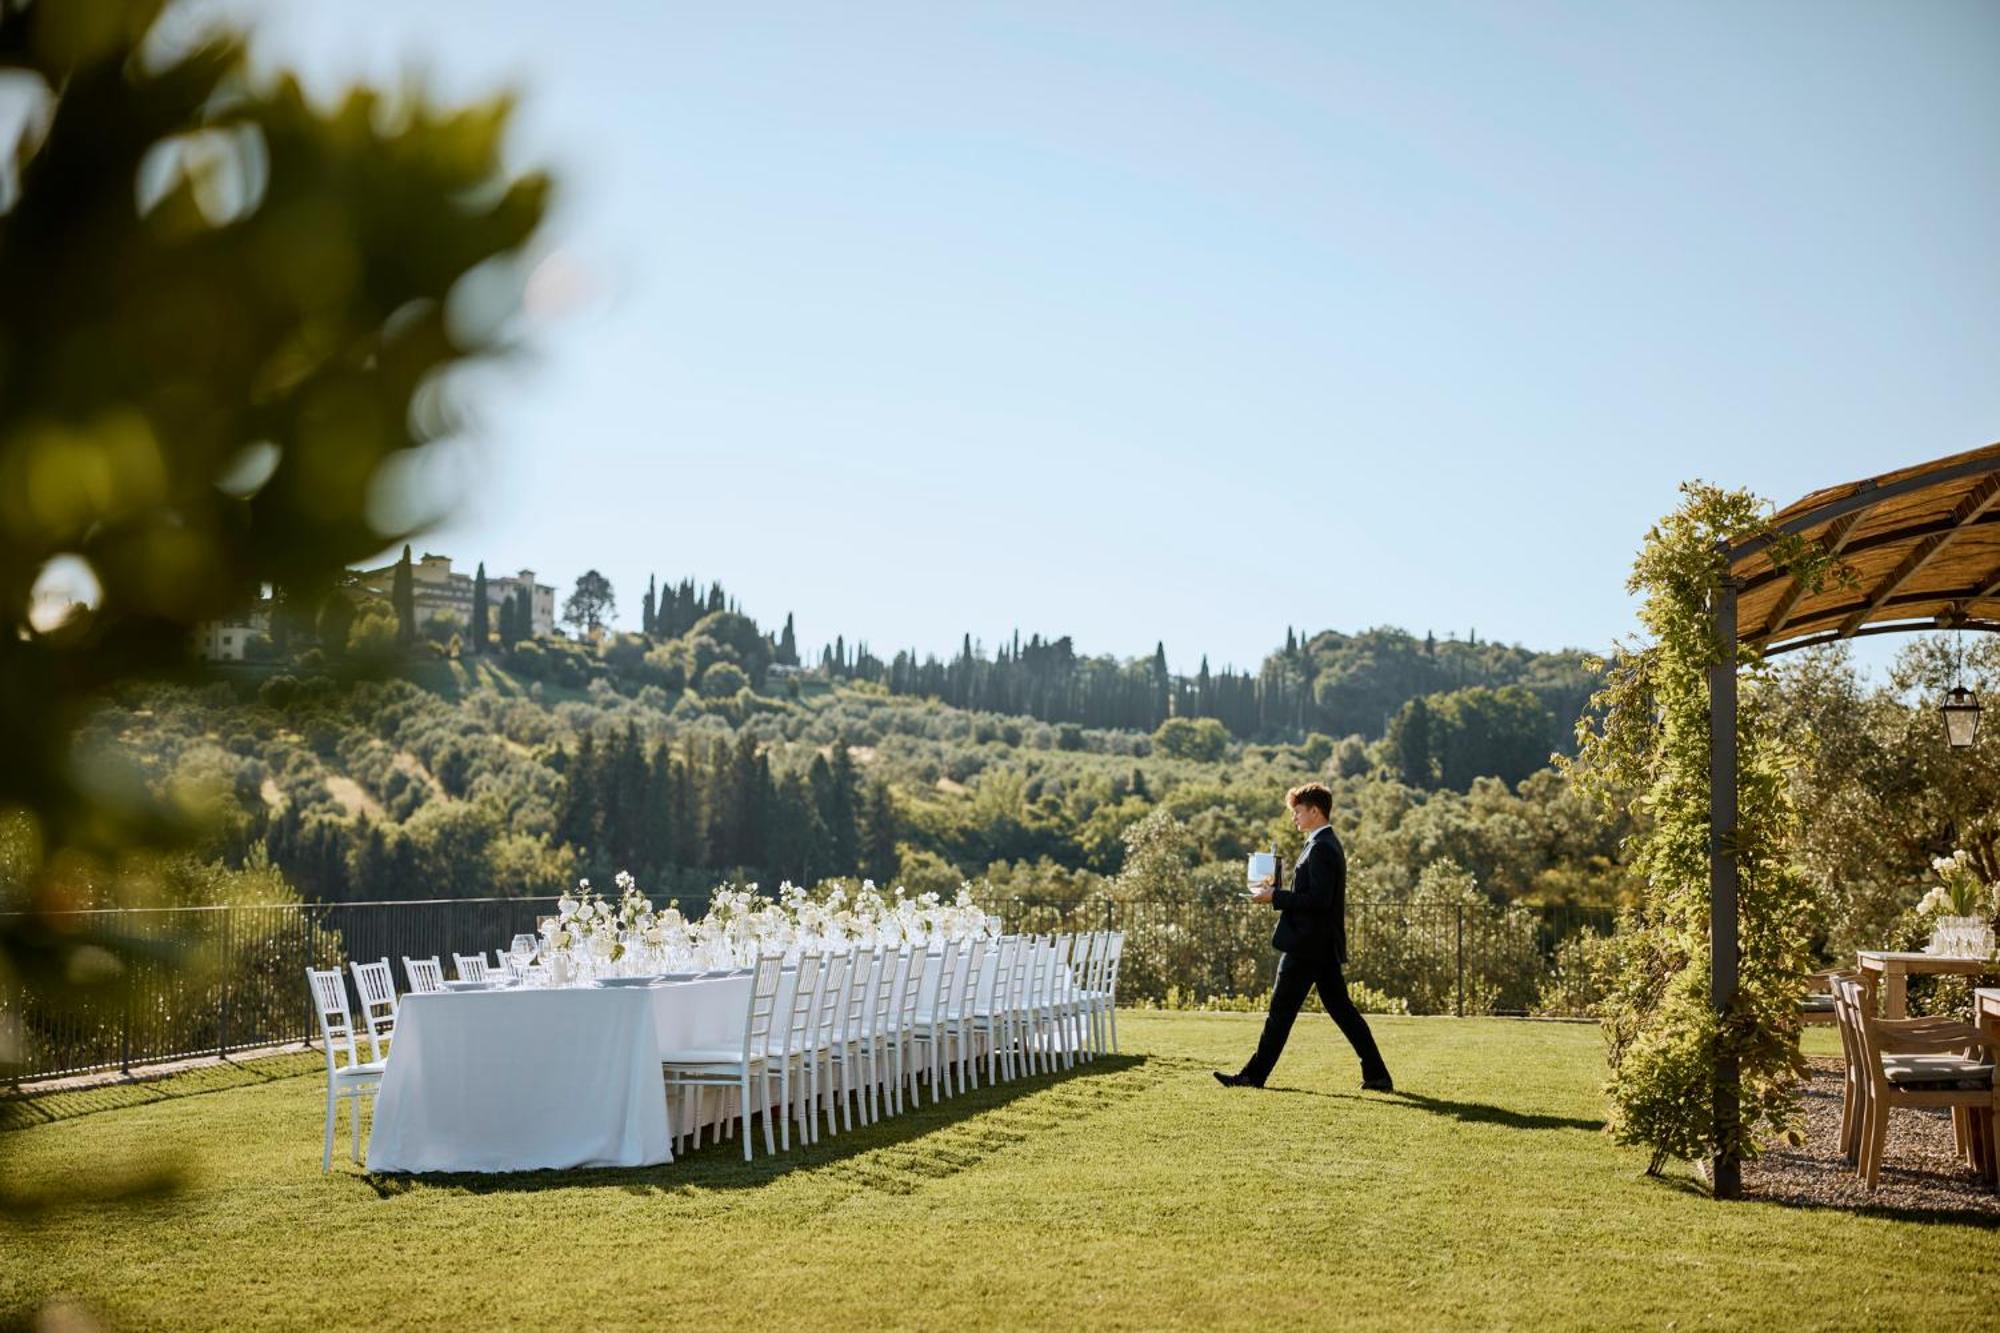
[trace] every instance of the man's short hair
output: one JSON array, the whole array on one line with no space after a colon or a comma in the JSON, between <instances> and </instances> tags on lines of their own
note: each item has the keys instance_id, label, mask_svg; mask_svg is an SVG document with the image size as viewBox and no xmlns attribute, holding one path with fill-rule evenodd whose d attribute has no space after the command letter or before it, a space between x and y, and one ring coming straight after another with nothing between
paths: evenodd
<instances>
[{"instance_id":1,"label":"man's short hair","mask_svg":"<svg viewBox=\"0 0 2000 1333\"><path fill-rule=\"evenodd\" d=\"M1330 818L1332 802L1332 793L1327 786L1319 782L1312 782L1290 789L1286 795L1286 803L1289 808L1304 804L1314 807L1325 817Z\"/></svg>"}]
</instances>

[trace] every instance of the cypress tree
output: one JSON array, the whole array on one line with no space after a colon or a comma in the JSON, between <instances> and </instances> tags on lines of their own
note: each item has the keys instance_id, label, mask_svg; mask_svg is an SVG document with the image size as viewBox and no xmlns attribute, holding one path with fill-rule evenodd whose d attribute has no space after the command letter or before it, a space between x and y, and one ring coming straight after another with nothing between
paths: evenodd
<instances>
[{"instance_id":1,"label":"cypress tree","mask_svg":"<svg viewBox=\"0 0 2000 1333\"><path fill-rule=\"evenodd\" d=\"M857 821L859 864L857 868L862 876L885 884L896 875L899 867L897 845L898 823L891 792L886 782L875 778L863 790Z\"/></svg>"},{"instance_id":2,"label":"cypress tree","mask_svg":"<svg viewBox=\"0 0 2000 1333\"><path fill-rule=\"evenodd\" d=\"M858 807L859 803L858 780L850 752L844 740L835 740L829 764L829 780L824 791L815 793L819 798L823 818L827 826L834 873L840 875L852 874L858 868L859 852Z\"/></svg>"},{"instance_id":3,"label":"cypress tree","mask_svg":"<svg viewBox=\"0 0 2000 1333\"><path fill-rule=\"evenodd\" d=\"M470 642L470 651L475 654L487 651L489 631L489 594L483 562L478 565L475 577Z\"/></svg>"},{"instance_id":4,"label":"cypress tree","mask_svg":"<svg viewBox=\"0 0 2000 1333\"><path fill-rule=\"evenodd\" d=\"M792 614L788 612L777 647L777 661L783 665L797 666L799 662L796 639Z\"/></svg>"},{"instance_id":5,"label":"cypress tree","mask_svg":"<svg viewBox=\"0 0 2000 1333\"><path fill-rule=\"evenodd\" d=\"M642 634L653 638L658 624L656 576L649 575L648 587L642 602Z\"/></svg>"},{"instance_id":6,"label":"cypress tree","mask_svg":"<svg viewBox=\"0 0 2000 1333\"><path fill-rule=\"evenodd\" d=\"M598 768L593 736L587 730L580 739L578 748L567 766L567 791L558 824L557 837L586 856L595 850L597 839L599 795Z\"/></svg>"},{"instance_id":7,"label":"cypress tree","mask_svg":"<svg viewBox=\"0 0 2000 1333\"><path fill-rule=\"evenodd\" d=\"M416 628L411 547L406 543L393 575L391 601L398 620L398 644L406 648L415 642Z\"/></svg>"}]
</instances>

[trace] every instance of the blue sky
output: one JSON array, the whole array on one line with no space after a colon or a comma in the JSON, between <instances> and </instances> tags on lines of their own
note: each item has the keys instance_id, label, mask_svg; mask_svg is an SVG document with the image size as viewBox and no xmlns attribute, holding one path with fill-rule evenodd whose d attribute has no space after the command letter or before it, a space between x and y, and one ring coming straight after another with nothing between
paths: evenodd
<instances>
[{"instance_id":1,"label":"blue sky","mask_svg":"<svg viewBox=\"0 0 2000 1333\"><path fill-rule=\"evenodd\" d=\"M1449 4L515 4L492 0L239 0L257 22L259 57L300 67L316 90L419 73L451 96L511 86L523 93L515 157L558 172L564 195L547 239L578 298L535 329L533 358L484 383L464 509L425 545L497 568L533 567L564 589L587 566L605 571L634 623L646 575L718 577L768 624L795 611L801 638L949 651L967 630L990 646L1015 628L1074 634L1081 649L1253 665L1286 629L1393 625L1556 646L1602 647L1633 625L1623 584L1636 543L1689 477L1747 486L1781 504L1820 486L2000 439L2000 6L1973 3Z\"/></svg>"}]
</instances>

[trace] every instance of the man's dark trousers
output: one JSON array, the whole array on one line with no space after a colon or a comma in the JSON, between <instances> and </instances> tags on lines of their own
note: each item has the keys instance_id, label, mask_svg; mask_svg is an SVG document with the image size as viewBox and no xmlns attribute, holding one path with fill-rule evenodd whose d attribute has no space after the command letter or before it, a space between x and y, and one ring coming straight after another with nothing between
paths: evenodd
<instances>
[{"instance_id":1,"label":"man's dark trousers","mask_svg":"<svg viewBox=\"0 0 2000 1333\"><path fill-rule=\"evenodd\" d=\"M1330 953L1313 955L1285 953L1281 957L1267 1020L1256 1051L1239 1076L1247 1082L1262 1086L1277 1063L1296 1018L1310 991L1317 986L1323 1004L1361 1060L1364 1081L1387 1080L1388 1071L1367 1023L1348 996L1340 960Z\"/></svg>"}]
</instances>

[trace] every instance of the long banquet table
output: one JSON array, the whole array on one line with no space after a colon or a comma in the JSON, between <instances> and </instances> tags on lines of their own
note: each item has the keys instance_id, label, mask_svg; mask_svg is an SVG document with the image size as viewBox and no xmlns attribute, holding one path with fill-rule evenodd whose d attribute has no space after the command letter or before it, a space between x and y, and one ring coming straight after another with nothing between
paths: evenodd
<instances>
[{"instance_id":1,"label":"long banquet table","mask_svg":"<svg viewBox=\"0 0 2000 1333\"><path fill-rule=\"evenodd\" d=\"M382 1172L485 1172L589 1166L639 1166L671 1161L671 1132L660 1059L667 1053L692 1049L741 1050L753 977L748 970L634 987L532 987L406 995L402 998L369 1141L368 1166ZM797 971L789 966L781 974L773 1019L773 1035L783 1033L794 1000ZM976 987L977 1006L990 1005L997 978L997 954L989 950ZM700 1126L719 1121L727 1109L722 1096L696 1097L691 1113ZM1057 988L1067 990L1075 983L1065 970ZM909 956L891 975L900 980Z\"/></svg>"}]
</instances>

